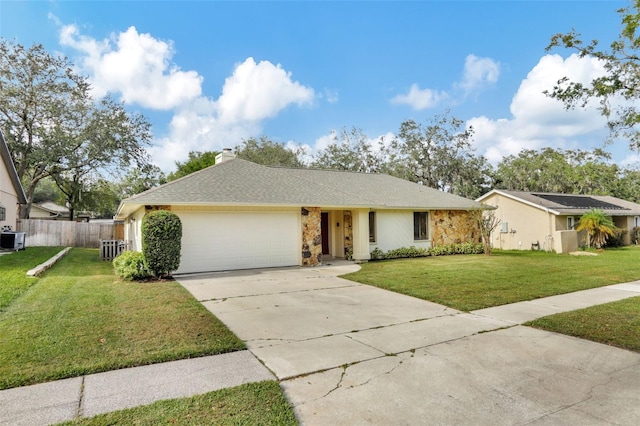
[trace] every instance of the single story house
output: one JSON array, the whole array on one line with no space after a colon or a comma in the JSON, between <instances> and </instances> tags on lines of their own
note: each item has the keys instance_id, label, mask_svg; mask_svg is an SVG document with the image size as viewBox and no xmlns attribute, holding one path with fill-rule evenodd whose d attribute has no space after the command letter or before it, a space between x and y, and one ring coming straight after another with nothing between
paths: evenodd
<instances>
[{"instance_id":1,"label":"single story house","mask_svg":"<svg viewBox=\"0 0 640 426\"><path fill-rule=\"evenodd\" d=\"M329 258L351 258L356 261L367 261L376 247L384 251L409 246L421 247L479 240L478 227L469 211L484 208L480 203L387 175L324 170L271 167L237 159L228 149L218 156L215 165L123 200L114 219L125 222L125 240L131 250L141 250L141 221L147 212L157 209L168 209L177 214L182 221L183 231L180 266L177 273L187 273L300 265L314 266Z\"/></svg>"},{"instance_id":2,"label":"single story house","mask_svg":"<svg viewBox=\"0 0 640 426\"><path fill-rule=\"evenodd\" d=\"M575 251L579 245L584 245L585 232L576 233L575 229L582 215L592 209L602 210L605 214L612 217L616 227L628 231L640 225L640 205L611 196L565 194L536 192L512 191L495 189L475 200L495 208L495 216L501 221L492 237L492 246L504 249L540 249L562 253ZM631 243L630 232L625 232L623 242L627 245Z\"/></svg>"},{"instance_id":3,"label":"single story house","mask_svg":"<svg viewBox=\"0 0 640 426\"><path fill-rule=\"evenodd\" d=\"M20 180L18 176L5 140L0 130L0 230L4 227L11 227L12 230L16 230L20 204L26 204L27 202Z\"/></svg>"},{"instance_id":4,"label":"single story house","mask_svg":"<svg viewBox=\"0 0 640 426\"><path fill-rule=\"evenodd\" d=\"M33 204L30 211L29 215L29 219L37 219L60 220L69 220L69 211L67 207L61 206L51 201L47 201L41 203Z\"/></svg>"}]
</instances>

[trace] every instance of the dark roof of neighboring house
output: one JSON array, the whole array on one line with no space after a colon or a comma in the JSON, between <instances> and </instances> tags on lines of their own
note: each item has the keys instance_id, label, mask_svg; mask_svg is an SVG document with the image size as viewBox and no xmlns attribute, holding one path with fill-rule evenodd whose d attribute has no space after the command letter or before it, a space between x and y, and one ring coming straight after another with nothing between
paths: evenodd
<instances>
[{"instance_id":1,"label":"dark roof of neighboring house","mask_svg":"<svg viewBox=\"0 0 640 426\"><path fill-rule=\"evenodd\" d=\"M519 200L539 208L545 209L557 215L581 215L592 209L602 210L606 214L610 216L635 216L640 215L640 204L634 203L611 196L570 194L537 192L513 191L499 189L495 189L476 200L482 202L492 194L497 193Z\"/></svg>"},{"instance_id":2,"label":"dark roof of neighboring house","mask_svg":"<svg viewBox=\"0 0 640 426\"><path fill-rule=\"evenodd\" d=\"M125 217L143 205L211 205L260 206L316 206L328 208L430 209L467 210L483 208L481 204L471 200L387 175L326 170L285 168L265 166L239 159L233 159L210 167L123 200L118 211L118 217Z\"/></svg>"},{"instance_id":3,"label":"dark roof of neighboring house","mask_svg":"<svg viewBox=\"0 0 640 426\"><path fill-rule=\"evenodd\" d=\"M26 204L27 202L22 185L18 176L5 140L3 135L0 130L0 157L3 162L8 173L14 188L17 194L18 202L20 204Z\"/></svg>"}]
</instances>

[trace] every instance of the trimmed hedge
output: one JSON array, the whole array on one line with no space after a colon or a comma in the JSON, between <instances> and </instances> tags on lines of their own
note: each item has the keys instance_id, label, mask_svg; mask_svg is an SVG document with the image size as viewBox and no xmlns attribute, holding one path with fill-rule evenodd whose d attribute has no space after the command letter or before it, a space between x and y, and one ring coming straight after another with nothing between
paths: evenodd
<instances>
[{"instance_id":1,"label":"trimmed hedge","mask_svg":"<svg viewBox=\"0 0 640 426\"><path fill-rule=\"evenodd\" d=\"M137 280L143 280L149 278L151 274L145 265L145 261L143 253L135 251L125 251L118 256L113 260L113 264L115 272L122 279L130 281Z\"/></svg>"},{"instance_id":2,"label":"trimmed hedge","mask_svg":"<svg viewBox=\"0 0 640 426\"><path fill-rule=\"evenodd\" d=\"M142 250L147 268L156 277L170 276L171 272L177 270L180 264L181 248L182 226L180 219L176 214L166 210L156 210L145 215L142 222Z\"/></svg>"},{"instance_id":3,"label":"trimmed hedge","mask_svg":"<svg viewBox=\"0 0 640 426\"><path fill-rule=\"evenodd\" d=\"M427 249L423 248L418 248L414 246L406 247L390 250L388 252L384 252L378 248L374 249L371 253L371 260L378 260L404 258L410 258L447 255L464 254L484 254L484 247L482 243L477 243L467 242L458 244L442 245Z\"/></svg>"}]
</instances>

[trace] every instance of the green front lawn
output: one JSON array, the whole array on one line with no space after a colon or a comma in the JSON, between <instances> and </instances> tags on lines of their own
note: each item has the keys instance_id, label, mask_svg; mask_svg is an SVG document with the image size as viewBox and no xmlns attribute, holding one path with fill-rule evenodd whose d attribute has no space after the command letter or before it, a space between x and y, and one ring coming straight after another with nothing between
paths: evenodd
<instances>
[{"instance_id":1,"label":"green front lawn","mask_svg":"<svg viewBox=\"0 0 640 426\"><path fill-rule=\"evenodd\" d=\"M579 310L567 312L545 317L526 323L525 325L556 332L639 352L640 352L640 296L595 306Z\"/></svg>"},{"instance_id":2,"label":"green front lawn","mask_svg":"<svg viewBox=\"0 0 640 426\"><path fill-rule=\"evenodd\" d=\"M370 262L363 265L360 271L342 276L347 279L371 285L442 304L459 310L468 311L608 285L640 279L640 247L633 246L616 249L608 249L597 256L573 256L542 252L522 251L494 251L491 256L477 255L459 255Z\"/></svg>"},{"instance_id":3,"label":"green front lawn","mask_svg":"<svg viewBox=\"0 0 640 426\"><path fill-rule=\"evenodd\" d=\"M0 316L0 389L127 367L234 351L246 348L244 344L176 282L123 283L114 275L111 263L100 261L97 249L74 249L42 277L30 283L30 288L12 302ZM0 286L14 287L23 279L20 274L8 273L4 268L0 270ZM28 248L25 252L36 252L35 248Z\"/></svg>"},{"instance_id":4,"label":"green front lawn","mask_svg":"<svg viewBox=\"0 0 640 426\"><path fill-rule=\"evenodd\" d=\"M36 278L27 276L26 272L44 262L63 249L59 247L31 247L26 250L0 255L0 313L4 311L8 306L28 289L32 285L37 282Z\"/></svg>"},{"instance_id":5,"label":"green front lawn","mask_svg":"<svg viewBox=\"0 0 640 426\"><path fill-rule=\"evenodd\" d=\"M145 425L154 426L159 424L196 425L297 425L297 421L277 382L273 381L266 381L258 383L247 384L229 389L225 389L189 398L160 401L150 405L109 413L86 419L80 419L63 424L67 425L103 426L110 425Z\"/></svg>"}]
</instances>

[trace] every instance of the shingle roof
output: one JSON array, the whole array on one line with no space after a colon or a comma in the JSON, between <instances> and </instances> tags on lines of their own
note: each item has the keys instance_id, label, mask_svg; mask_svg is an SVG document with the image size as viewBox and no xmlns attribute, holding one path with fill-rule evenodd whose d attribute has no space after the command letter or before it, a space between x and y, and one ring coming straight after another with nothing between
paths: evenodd
<instances>
[{"instance_id":1,"label":"shingle roof","mask_svg":"<svg viewBox=\"0 0 640 426\"><path fill-rule=\"evenodd\" d=\"M557 214L566 215L581 215L591 209L596 209L601 210L606 214L610 216L635 216L640 215L640 204L634 203L611 196L569 194L534 192L515 191L501 190L494 190L478 199L478 201L482 201L488 196L493 193L500 193L552 211Z\"/></svg>"},{"instance_id":2,"label":"shingle roof","mask_svg":"<svg viewBox=\"0 0 640 426\"><path fill-rule=\"evenodd\" d=\"M312 206L342 208L383 208L442 209L465 210L482 208L480 203L387 175L311 169L298 169L263 166L240 159L233 159L207 168L161 186L123 200L120 206L118 216L122 218L141 205L234 205L289 206Z\"/></svg>"},{"instance_id":3,"label":"shingle roof","mask_svg":"<svg viewBox=\"0 0 640 426\"><path fill-rule=\"evenodd\" d=\"M5 140L3 135L0 130L0 158L3 162L9 175L15 191L16 191L19 204L26 204L27 202L25 194L22 186L18 176Z\"/></svg>"}]
</instances>

